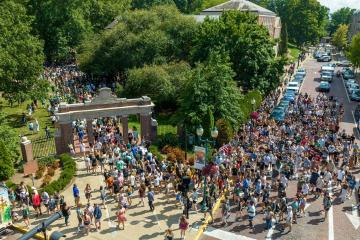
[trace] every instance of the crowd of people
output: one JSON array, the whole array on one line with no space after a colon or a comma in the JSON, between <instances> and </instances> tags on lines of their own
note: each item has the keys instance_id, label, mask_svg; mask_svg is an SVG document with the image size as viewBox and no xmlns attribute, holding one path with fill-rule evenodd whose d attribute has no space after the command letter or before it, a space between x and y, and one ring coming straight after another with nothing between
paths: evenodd
<instances>
[{"instance_id":1,"label":"crowd of people","mask_svg":"<svg viewBox=\"0 0 360 240\"><path fill-rule=\"evenodd\" d=\"M51 195L45 192L39 193L34 187L31 197L26 185L22 183L14 191L10 190L9 195L14 207L12 213L13 220L18 221L20 214L25 224L29 228L29 206L33 206L36 216L43 214L43 208L48 215L56 211L61 211L67 226L71 211L75 209L78 225L78 233L89 234L91 229L98 231L102 228L103 210L109 202L117 201L116 219L118 228L123 230L126 226L127 214L134 207L147 205L150 212L155 210L155 194L163 194L183 210L179 220L180 237L185 239L185 234L190 224L189 211L204 212L203 220L210 218L210 225L214 222L213 210L215 202L221 197L221 222L227 226L230 215L235 214L237 221L247 221L250 229L254 229L254 219L259 216L264 217L266 230L278 225L281 231L292 230L292 225L303 215L308 201L322 198L324 221L335 200L341 203L354 194L359 194L359 182L352 173L352 169L358 167L359 147L354 138L339 130L339 123L343 116L344 110L342 104L335 99L322 94L314 98L306 94L299 94L294 102L290 104L285 121L276 123L269 114L278 101L280 91L268 96L258 110L258 114L242 126L234 138L227 146L230 151L221 150L212 154L210 164L203 170L199 170L181 161L171 162L166 159L161 161L150 151L149 143L139 138L136 127L127 136L123 136L118 122L112 118L94 120L93 125L94 142L87 146L82 141L86 132L85 121L76 121L72 126L80 141L80 156L89 175L103 175L103 181L100 189L93 189L89 182L84 189L79 189L77 185L73 185L74 208L69 207L70 199L65 199L59 192ZM80 102L87 98L85 95L96 90L90 85L81 86L71 81L73 77L81 78L77 71L57 69L47 71L44 76L55 81L58 86L66 86L61 90L66 94L77 93ZM289 196L287 192L289 185L297 183L297 194ZM169 240L174 238L173 229L167 229L165 235ZM80 199L80 191L84 191L85 199ZM204 187L204 175L207 183ZM97 195L94 201L93 194ZM56 107L56 102L51 106Z\"/></svg>"}]
</instances>

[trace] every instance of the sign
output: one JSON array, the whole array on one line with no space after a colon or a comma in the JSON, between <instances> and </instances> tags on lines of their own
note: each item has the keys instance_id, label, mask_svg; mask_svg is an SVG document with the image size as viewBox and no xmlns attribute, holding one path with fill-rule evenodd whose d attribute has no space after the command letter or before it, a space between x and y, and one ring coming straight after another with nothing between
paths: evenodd
<instances>
[{"instance_id":1,"label":"sign","mask_svg":"<svg viewBox=\"0 0 360 240\"><path fill-rule=\"evenodd\" d=\"M203 147L195 146L194 149L195 156L194 163L194 168L197 169L201 170L205 167L206 153L206 149Z\"/></svg>"},{"instance_id":2,"label":"sign","mask_svg":"<svg viewBox=\"0 0 360 240\"><path fill-rule=\"evenodd\" d=\"M0 186L0 229L7 227L7 226L12 224L11 215L11 204L9 200L8 192L8 188L4 186Z\"/></svg>"}]
</instances>

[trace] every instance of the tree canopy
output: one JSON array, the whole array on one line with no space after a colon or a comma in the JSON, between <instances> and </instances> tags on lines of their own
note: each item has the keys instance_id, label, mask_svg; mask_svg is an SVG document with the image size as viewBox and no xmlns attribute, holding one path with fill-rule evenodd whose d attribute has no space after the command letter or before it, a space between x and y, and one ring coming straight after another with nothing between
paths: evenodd
<instances>
[{"instance_id":1,"label":"tree canopy","mask_svg":"<svg viewBox=\"0 0 360 240\"><path fill-rule=\"evenodd\" d=\"M338 48L340 50L344 49L346 47L347 43L348 29L348 25L342 24L338 26L338 28L333 35L332 40L332 44Z\"/></svg>"},{"instance_id":2,"label":"tree canopy","mask_svg":"<svg viewBox=\"0 0 360 240\"><path fill-rule=\"evenodd\" d=\"M340 9L331 14L330 18L330 22L328 26L328 30L330 34L330 35L334 34L337 29L338 29L340 25L346 25L350 24L351 20L352 17L356 10L357 9L352 9L348 7L344 7Z\"/></svg>"},{"instance_id":3,"label":"tree canopy","mask_svg":"<svg viewBox=\"0 0 360 240\"><path fill-rule=\"evenodd\" d=\"M182 118L188 125L195 126L201 124L206 125L203 129L210 129L209 111L212 112L215 120L219 119L223 119L229 122L233 129L238 129L237 125L242 117L240 107L241 95L239 90L233 80L235 74L231 67L230 58L226 52L217 50L210 52L209 57L204 63L198 63L192 71L191 75L186 82L181 98L180 114Z\"/></svg>"},{"instance_id":4,"label":"tree canopy","mask_svg":"<svg viewBox=\"0 0 360 240\"><path fill-rule=\"evenodd\" d=\"M190 66L184 62L179 63L174 63L158 65L147 65L142 68L135 68L128 71L124 95L127 97L149 96L154 102L157 108L174 109L178 106L178 100L185 83L190 73Z\"/></svg>"},{"instance_id":5,"label":"tree canopy","mask_svg":"<svg viewBox=\"0 0 360 240\"><path fill-rule=\"evenodd\" d=\"M0 59L0 91L3 91L5 97L12 102L19 101L23 101L31 97L32 91L36 89L40 80L39 79L43 69L42 65L44 60L42 44L38 38L31 34L31 25L33 18L28 15L24 6L13 1L6 0L0 2Z\"/></svg>"},{"instance_id":6,"label":"tree canopy","mask_svg":"<svg viewBox=\"0 0 360 240\"><path fill-rule=\"evenodd\" d=\"M353 37L350 46L349 44L348 57L351 62L352 62L355 67L360 67L360 32Z\"/></svg>"},{"instance_id":7,"label":"tree canopy","mask_svg":"<svg viewBox=\"0 0 360 240\"><path fill-rule=\"evenodd\" d=\"M267 93L276 87L283 72L283 66L284 62L280 59L275 58L274 43L266 28L257 23L257 17L250 13L235 11L229 11L222 14L219 19L211 19L207 18L199 27L194 38L194 43L192 55L193 62L202 61L207 58L210 52L215 49L220 47L229 53L232 68L236 74L235 79L243 89L259 89L262 93Z\"/></svg>"},{"instance_id":8,"label":"tree canopy","mask_svg":"<svg viewBox=\"0 0 360 240\"><path fill-rule=\"evenodd\" d=\"M115 0L66 0L62 1L50 0L29 0L26 4L30 14L36 17L33 26L35 33L39 35L44 42L44 50L46 57L49 62L63 62L71 59L79 44L85 39L93 34L101 31L119 15L124 11L130 7L130 0L125 0L121 1Z\"/></svg>"},{"instance_id":9,"label":"tree canopy","mask_svg":"<svg viewBox=\"0 0 360 240\"><path fill-rule=\"evenodd\" d=\"M104 75L110 77L124 76L126 70L136 67L141 67L145 65L160 64L170 61L188 59L192 40L196 27L195 20L191 17L182 15L174 6L156 6L149 10L135 10L119 16L120 21L112 28L84 42L79 49L79 53L78 60L83 71L97 75Z\"/></svg>"}]
</instances>

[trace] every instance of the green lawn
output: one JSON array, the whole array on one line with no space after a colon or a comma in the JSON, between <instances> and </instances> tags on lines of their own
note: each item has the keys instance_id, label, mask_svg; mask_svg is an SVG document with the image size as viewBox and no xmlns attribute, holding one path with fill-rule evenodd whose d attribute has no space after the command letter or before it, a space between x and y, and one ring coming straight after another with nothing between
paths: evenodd
<instances>
[{"instance_id":1,"label":"green lawn","mask_svg":"<svg viewBox=\"0 0 360 240\"><path fill-rule=\"evenodd\" d=\"M157 118L156 119L158 122L158 135L169 133L177 134L177 128L171 121L172 114L159 114ZM135 126L138 130L139 134L141 131L141 129L139 117L138 117L135 115L131 115L130 117L129 115L129 120L128 125L129 129L130 129Z\"/></svg>"},{"instance_id":2,"label":"green lawn","mask_svg":"<svg viewBox=\"0 0 360 240\"><path fill-rule=\"evenodd\" d=\"M297 61L298 57L298 56L301 52L301 50L294 45L289 43L288 46L289 56L289 60L292 61Z\"/></svg>"},{"instance_id":3,"label":"green lawn","mask_svg":"<svg viewBox=\"0 0 360 240\"><path fill-rule=\"evenodd\" d=\"M31 116L27 116L27 123L22 125L21 121L22 115L26 110L27 106L31 101L24 102L23 104L10 106L10 105L5 99L0 97L0 111L6 115L6 124L12 128L19 135L23 135L33 142L33 153L35 158L40 157L46 156L55 152L55 148L54 139L47 141L45 139L45 127L49 126L52 135L52 137L54 133L54 129L46 109L40 107L41 103L39 105L40 108L36 109ZM30 122L35 122L35 119L37 119L39 123L40 127L40 133L34 133L29 130L28 126ZM20 137L19 140L20 143Z\"/></svg>"}]
</instances>

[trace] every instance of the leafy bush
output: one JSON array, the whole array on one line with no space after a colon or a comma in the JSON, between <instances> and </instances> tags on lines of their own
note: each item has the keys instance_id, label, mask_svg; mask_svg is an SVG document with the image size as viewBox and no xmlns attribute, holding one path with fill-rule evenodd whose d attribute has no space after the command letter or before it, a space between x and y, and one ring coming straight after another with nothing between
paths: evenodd
<instances>
[{"instance_id":1,"label":"leafy bush","mask_svg":"<svg viewBox=\"0 0 360 240\"><path fill-rule=\"evenodd\" d=\"M178 138L176 134L166 133L167 134L158 136L157 143L158 148L161 149L165 146L168 145L172 146L176 146L180 143L179 142Z\"/></svg>"},{"instance_id":2,"label":"leafy bush","mask_svg":"<svg viewBox=\"0 0 360 240\"><path fill-rule=\"evenodd\" d=\"M48 156L50 157L45 157L38 160L38 165L41 166L50 166L54 164L56 160L55 159L53 156Z\"/></svg>"},{"instance_id":3,"label":"leafy bush","mask_svg":"<svg viewBox=\"0 0 360 240\"><path fill-rule=\"evenodd\" d=\"M37 171L35 173L35 179L41 179L42 178L44 173L44 169L39 167Z\"/></svg>"},{"instance_id":4,"label":"leafy bush","mask_svg":"<svg viewBox=\"0 0 360 240\"><path fill-rule=\"evenodd\" d=\"M48 175L46 175L43 179L42 187L43 185L43 187L47 185L51 182L52 176Z\"/></svg>"},{"instance_id":5,"label":"leafy bush","mask_svg":"<svg viewBox=\"0 0 360 240\"><path fill-rule=\"evenodd\" d=\"M49 167L47 171L47 174L50 176L54 176L55 174L55 169L51 167Z\"/></svg>"},{"instance_id":6,"label":"leafy bush","mask_svg":"<svg viewBox=\"0 0 360 240\"><path fill-rule=\"evenodd\" d=\"M178 147L168 147L167 150L167 160L172 162L176 160L176 161L180 161L184 162L185 160L185 152L181 149Z\"/></svg>"},{"instance_id":7,"label":"leafy bush","mask_svg":"<svg viewBox=\"0 0 360 240\"><path fill-rule=\"evenodd\" d=\"M161 153L163 154L167 154L170 153L173 148L173 146L167 145L166 145L161 149Z\"/></svg>"},{"instance_id":8,"label":"leafy bush","mask_svg":"<svg viewBox=\"0 0 360 240\"><path fill-rule=\"evenodd\" d=\"M43 190L50 194L52 194L55 192L63 190L71 181L74 176L76 173L76 164L73 158L68 154L63 154L61 155L60 156L60 160L63 170L60 175L59 179L56 180L45 186Z\"/></svg>"},{"instance_id":9,"label":"leafy bush","mask_svg":"<svg viewBox=\"0 0 360 240\"><path fill-rule=\"evenodd\" d=\"M216 121L216 126L218 130L219 134L216 140L218 146L221 146L230 142L234 135L234 132L229 122L224 119L220 119Z\"/></svg>"}]
</instances>

